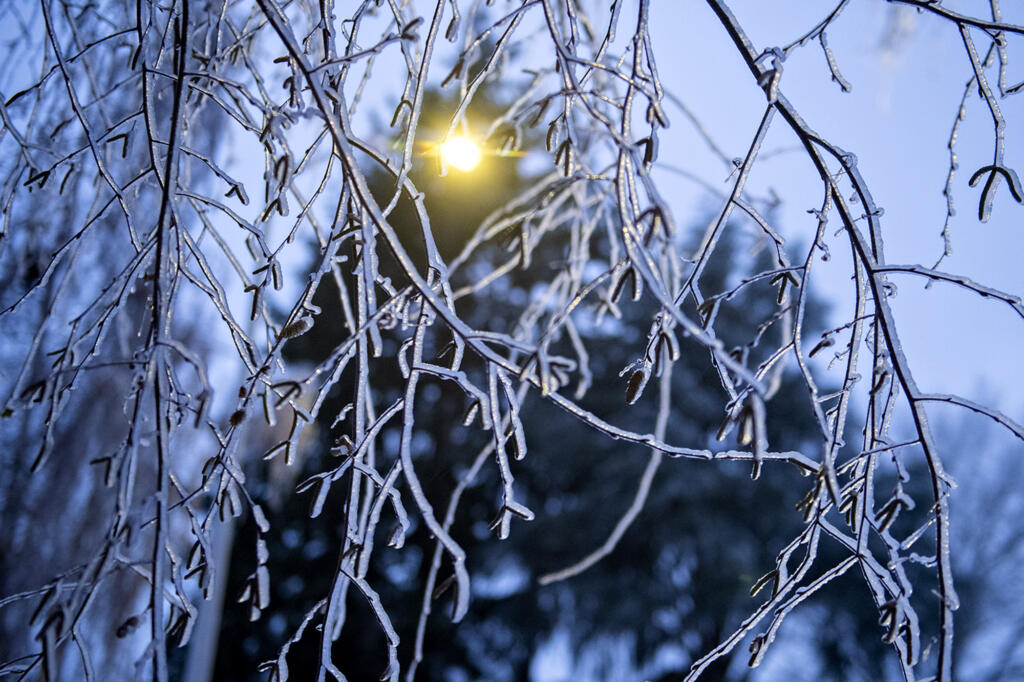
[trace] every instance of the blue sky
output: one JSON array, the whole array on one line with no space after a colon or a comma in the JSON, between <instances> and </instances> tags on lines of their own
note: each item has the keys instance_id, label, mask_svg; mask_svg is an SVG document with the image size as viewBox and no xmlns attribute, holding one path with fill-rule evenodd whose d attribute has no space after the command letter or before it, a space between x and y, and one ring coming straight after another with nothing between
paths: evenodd
<instances>
[{"instance_id":1,"label":"blue sky","mask_svg":"<svg viewBox=\"0 0 1024 682\"><path fill-rule=\"evenodd\" d=\"M944 249L940 234L947 210L942 191L949 168L948 139L971 67L956 27L909 9L881 3L852 3L828 33L829 44L853 92L843 93L831 79L820 45L813 41L787 59L780 88L819 133L855 155L878 205L886 210L882 220L888 263L933 265ZM902 275L893 278L900 291L893 305L911 364L923 391L956 393L1000 403L1008 414L1020 419L1024 402L1024 364L1019 355L1021 321L1009 307L941 284L925 290L923 280ZM720 25L704 3L654 3L653 38L665 87L686 102L729 156L743 156L762 113L765 99ZM1024 269L1019 265L1024 248L1024 206L1014 203L1004 185L998 196L991 221L982 225L977 218L980 187L967 187L973 171L992 161L993 125L982 100L970 98L958 145L960 167L953 186L958 213L951 225L953 253L940 267L1014 294L1024 293ZM801 151L781 153L759 164L748 185L756 195L772 187L782 199L778 222L786 237L806 241L816 222L806 211L821 204L820 182ZM759 50L784 45L815 25L832 4L793 0L768 3L742 0L728 3ZM684 116L670 106L673 125L662 140L661 158L705 177L727 179L720 161L707 151ZM999 102L1009 123L1006 138L1006 163L1024 171L1024 133L1015 124L1024 115L1024 98L1017 96ZM843 302L850 270L838 246L832 263L815 265L819 283ZM665 172L659 180L673 198L680 221L705 193L686 180ZM764 151L792 149L797 141L778 120L763 147ZM1024 7L1004 2L1006 21L1024 22ZM1011 61L1009 84L1024 80L1024 72ZM989 3L960 3L966 10L985 11ZM980 31L974 37L980 51L987 47Z\"/></svg>"}]
</instances>

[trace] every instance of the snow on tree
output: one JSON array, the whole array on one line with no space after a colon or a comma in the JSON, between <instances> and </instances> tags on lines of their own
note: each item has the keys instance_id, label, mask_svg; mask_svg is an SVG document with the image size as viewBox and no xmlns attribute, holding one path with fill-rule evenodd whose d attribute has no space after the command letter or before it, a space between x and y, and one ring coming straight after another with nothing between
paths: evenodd
<instances>
[{"instance_id":1,"label":"snow on tree","mask_svg":"<svg viewBox=\"0 0 1024 682\"><path fill-rule=\"evenodd\" d=\"M827 35L841 26L849 0L838 1L783 46L755 45L725 0L704 3L750 77L726 86L759 92L758 123L742 156L732 160L707 138L730 175L726 190L695 248L673 197L660 187L660 142L676 117L694 119L683 79L667 72L650 29L668 9L660 3L568 0L389 2L175 0L92 4L45 0L4 7L8 57L2 71L0 305L4 523L4 628L9 646L0 673L55 679L62 671L95 680L131 657L137 675L168 680L168 645L188 643L199 603L218 581L213 530L221 519L250 515L259 530L243 600L253 619L272 610L267 536L274 531L243 470L257 459L288 464L299 455L305 433L326 429L335 456L297 486L315 520L328 505L343 512L344 531L329 587L264 669L274 681L288 678L287 651L304 637L317 640L319 678L345 679L337 642L353 602L371 610L383 635L382 680L414 679L431 610L439 604L457 622L472 608L473 584L463 544L451 531L465 488L484 475L500 482L487 523L502 540L536 515L517 492L516 473L532 447L526 400L572 416L578 429L649 450L648 465L631 502L605 543L540 581L569 580L612 552L642 508L659 471L694 461L743 463L754 480L769 469L801 474L803 522L751 589L763 601L690 667L691 680L746 641L750 667L762 662L788 617L839 577L858 573L903 677L952 679L955 610L950 500L956 495L928 416L949 405L983 416L1023 439L1024 427L995 407L918 386L892 306L897 278L954 286L1024 317L1020 297L934 266L888 263L883 246L885 219L853 152L787 97L786 60L818 47L835 88L850 89ZM951 253L955 195L976 206L980 223L1024 200L1004 108L1018 92L1008 60L1024 29L1004 18L998 0L975 12L932 0L896 0L937 22L960 42L970 75L952 125L942 251ZM451 177L526 151L543 156L545 171L510 189L495 176L468 191L508 196L467 235L451 235L430 210L422 166ZM414 641L400 640L369 570L381 552L400 551L414 526L436 538ZM781 196L782 202L817 203L805 223L781 226L771 217L775 197L757 196L748 185L763 164L765 139L786 130L819 183L816 196ZM430 386L456 392L467 430L489 435L466 467L424 471L417 414L430 409ZM673 367L683 353L700 358L721 386L718 431L685 443L670 441ZM849 316L827 330L808 328L806 314L824 261L841 252L848 263ZM818 437L787 450L774 447L768 436L787 419L772 401L785 379L800 380ZM315 296L330 286L345 330L315 366L289 361L288 349L325 322ZM629 340L632 361L611 370L588 355L587 341L642 309L646 333ZM707 276L740 222L754 227L770 258L721 281ZM593 385L618 384L624 402L656 405L643 429L609 421L586 398ZM958 131L977 108L992 121L991 161L958 172ZM562 260L516 301L491 294L550 252L551 241L565 245ZM741 343L719 323L751 291L774 297L772 314L749 320ZM456 93L457 104L439 130L428 130L427 94L437 85ZM444 473L459 481L446 500L427 494L424 481ZM389 122L396 144L373 122L386 101L395 105ZM476 300L499 301L501 315L469 314ZM478 118L474 104L487 91L501 106ZM396 394L380 382L385 364L402 377ZM415 230L396 229L401 210L411 216ZM386 177L386 193L370 187L374 174Z\"/></svg>"}]
</instances>

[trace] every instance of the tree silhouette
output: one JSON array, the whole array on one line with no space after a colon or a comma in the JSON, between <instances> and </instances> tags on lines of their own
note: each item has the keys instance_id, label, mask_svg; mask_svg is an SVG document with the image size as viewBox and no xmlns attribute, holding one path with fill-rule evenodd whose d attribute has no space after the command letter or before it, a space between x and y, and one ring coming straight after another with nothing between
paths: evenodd
<instances>
[{"instance_id":1,"label":"tree silhouette","mask_svg":"<svg viewBox=\"0 0 1024 682\"><path fill-rule=\"evenodd\" d=\"M191 0L89 3L43 0L29 11L14 2L3 9L15 30L2 76L0 299L4 443L4 643L0 675L169 678L168 647L188 644L199 605L225 585L220 553L233 517L251 519L240 536L252 547L239 590L247 617L265 621L283 646L261 669L271 680L287 679L295 650L318 680L370 665L389 680L448 674L424 657L426 637L460 638L449 652L488 678L487 652L509 648L509 669L520 675L530 650L501 628L495 575L536 577L552 595L572 590L595 633L616 622L648 643L684 636L666 618L640 621L652 572L719 580L730 596L742 580L761 601L744 612L703 590L686 609L701 633L685 678L721 676L742 643L750 667L761 664L794 613L811 612L831 592L860 590L849 614L871 613L892 655L879 665L906 678L952 679L956 608L950 502L954 485L928 418L948 406L978 414L1022 439L1024 428L997 408L918 385L893 310L896 279L951 286L1024 317L1020 297L938 268L886 261L882 213L852 152L819 132L806 109L787 98L786 60L818 44L835 87L850 89L828 40L851 3L840 0L781 47L756 46L725 0L704 3L750 79L728 85L758 93L758 123L741 158L721 157L730 179L709 223L694 234L660 176L670 104L692 118L681 82L660 71L651 28L665 9L635 2L336 2ZM970 70L949 141L944 252L950 253L953 195L971 193L980 223L1024 200L1003 107L1022 87L1011 82L1009 55L1024 33L993 0L983 14L968 14L931 0L895 0L951 29ZM764 166L766 137L785 130L818 183L816 195L781 199L817 205L803 225L781 225L749 179ZM308 558L317 594L293 622L275 610L272 556L324 544ZM993 127L991 160L959 174L958 133L976 98ZM438 145L458 134L482 144L492 171L462 177L438 155ZM683 498L693 508L684 521L737 537L717 547L689 544L665 513ZM823 263L834 256L849 264L842 301L827 297ZM614 570L620 594L608 600L591 569L600 560ZM272 519L305 503L309 520L278 535ZM798 520L773 512L777 489L796 499ZM517 180L516 159L529 151L543 172ZM762 247L755 257L737 231L753 226ZM810 644L823 652L852 638L843 633ZM815 300L827 301L839 322L814 316ZM435 611L479 627L446 629ZM366 636L377 646L354 653L345 643ZM441 120L430 109L445 100L457 103ZM486 528L511 548L483 543ZM435 83L454 98L430 100Z\"/></svg>"}]
</instances>

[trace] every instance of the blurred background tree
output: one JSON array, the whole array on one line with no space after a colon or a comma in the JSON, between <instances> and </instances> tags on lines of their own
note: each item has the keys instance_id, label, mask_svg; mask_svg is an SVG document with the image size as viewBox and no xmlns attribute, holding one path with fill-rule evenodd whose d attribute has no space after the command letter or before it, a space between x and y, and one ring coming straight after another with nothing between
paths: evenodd
<instances>
[{"instance_id":1,"label":"blurred background tree","mask_svg":"<svg viewBox=\"0 0 1024 682\"><path fill-rule=\"evenodd\" d=\"M517 466L517 489L538 517L499 544L484 520L498 492L496 480L476 480L466 492L452 532L467 548L476 591L475 607L458 628L434 615L427 630L421 674L426 679L526 680L542 649L557 633L567 633L577 656L615 637L629 637L639 669L656 670L659 650L691 661L715 645L751 609L751 586L802 524L796 471L767 471L751 486L749 466L672 461L659 473L638 517L609 556L567 582L542 586L540 577L572 564L602 544L625 513L647 468L641 449L576 429L573 417L533 400L522 404L530 455ZM316 520L309 519L310 495L295 495L267 469L253 465L251 473L279 531L269 547L274 615L250 625L244 610L226 609L214 680L242 680L263 661L275 657L284 636L299 626L307 610L329 589L346 510L328 505ZM439 251L450 262L483 222L523 189L518 155L491 155L475 171L438 175L435 154L428 150L410 177L426 194L426 207L437 230ZM429 399L417 417L417 458L427 470L441 472L423 482L430 499L446 500L488 436L463 425L467 407L459 392L442 382L425 388ZM822 675L871 680L883 677L884 660L871 609L860 609L845 580L827 593L821 617L835 624L816 633L812 647L822 653ZM712 442L722 419L716 406L725 398L717 376L697 344L683 343L671 376L674 404L666 438L671 442ZM460 302L459 311L473 326L514 330L522 303L531 299L536 282L551 281L572 254L564 234L550 234L533 250L531 266L510 273L505 284L481 290ZM420 526L401 552L383 553L371 572L402 641L415 641L424 584L433 550L432 537ZM638 304L579 332L588 350L594 377L614 377L634 360L631 347L645 337L654 308ZM766 241L747 223L730 224L703 279L709 290L721 291L771 266ZM777 322L774 291L743 291L718 313L718 334L728 347L763 361L764 351L745 337L749 321ZM348 615L339 668L353 680L379 676L383 639L369 610L355 608ZM786 375L771 405L780 417L772 422L768 438L781 449L798 449L813 441L816 426L802 402L802 387L796 376ZM623 382L606 380L592 384L580 404L610 422L639 431L656 419L655 392L630 407ZM325 320L289 346L289 361L317 365L347 333L335 286L327 282L316 301ZM316 475L345 430L345 423L324 422L303 463L303 477ZM438 139L457 103L432 90L425 98L424 132ZM405 380L393 363L374 365L378 396L385 404L400 396ZM288 665L296 679L312 679L316 670L315 638L292 647ZM241 592L252 569L248 541L234 545L229 594ZM416 221L409 202L399 202L391 221L404 243L416 244ZM706 679L746 679L750 669L726 657L704 674ZM478 96L471 117L489 121L503 109L486 96ZM499 261L485 250L463 265L470 272L489 273ZM385 205L393 178L378 171L370 173L371 189ZM813 328L825 325L825 305L812 297L804 323ZM338 415L349 397L338 394L325 412ZM397 426L382 431L384 444L398 442ZM698 236L714 216L707 215L689 230ZM399 280L400 270L384 262L380 270ZM242 538L256 537L252 522L242 527ZM422 263L423 252L411 246L410 253ZM502 251L517 248L506 235ZM347 272L349 292L357 273Z\"/></svg>"}]
</instances>

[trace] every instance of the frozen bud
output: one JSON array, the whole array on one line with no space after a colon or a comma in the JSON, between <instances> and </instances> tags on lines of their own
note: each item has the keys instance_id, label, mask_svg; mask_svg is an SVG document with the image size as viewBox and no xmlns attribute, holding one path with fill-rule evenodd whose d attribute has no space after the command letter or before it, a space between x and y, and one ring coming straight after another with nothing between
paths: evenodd
<instances>
[{"instance_id":1,"label":"frozen bud","mask_svg":"<svg viewBox=\"0 0 1024 682\"><path fill-rule=\"evenodd\" d=\"M299 336L307 332L313 325L313 319L309 316L303 316L294 322L284 327L279 334L279 338L284 339L291 339Z\"/></svg>"}]
</instances>

